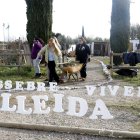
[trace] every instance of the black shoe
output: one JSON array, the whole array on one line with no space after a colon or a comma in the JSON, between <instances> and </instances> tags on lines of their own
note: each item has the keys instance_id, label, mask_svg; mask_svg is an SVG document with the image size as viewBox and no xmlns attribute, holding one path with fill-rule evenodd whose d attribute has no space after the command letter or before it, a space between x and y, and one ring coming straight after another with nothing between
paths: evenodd
<instances>
[{"instance_id":1,"label":"black shoe","mask_svg":"<svg viewBox=\"0 0 140 140\"><path fill-rule=\"evenodd\" d=\"M41 77L41 73L39 73L38 76Z\"/></svg>"},{"instance_id":2,"label":"black shoe","mask_svg":"<svg viewBox=\"0 0 140 140\"><path fill-rule=\"evenodd\" d=\"M41 73L36 73L35 76L35 78L37 78L41 77Z\"/></svg>"}]
</instances>

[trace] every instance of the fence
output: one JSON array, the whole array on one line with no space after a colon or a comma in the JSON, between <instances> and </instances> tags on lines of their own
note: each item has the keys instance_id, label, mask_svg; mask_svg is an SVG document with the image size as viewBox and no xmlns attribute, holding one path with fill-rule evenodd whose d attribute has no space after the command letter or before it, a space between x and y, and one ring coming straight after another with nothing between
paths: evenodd
<instances>
[{"instance_id":1,"label":"fence","mask_svg":"<svg viewBox=\"0 0 140 140\"><path fill-rule=\"evenodd\" d=\"M113 56L121 56L122 58L123 54L124 53L113 53L113 50L110 54L110 71L112 76L114 70L121 69L140 69L140 66L130 66L126 64L121 65L117 66L114 66L113 61Z\"/></svg>"},{"instance_id":2,"label":"fence","mask_svg":"<svg viewBox=\"0 0 140 140\"><path fill-rule=\"evenodd\" d=\"M2 46L0 49L0 67L17 67L18 69L18 73L20 73L20 68L23 67L28 66L32 66L32 63L30 55L31 55L30 49L28 44L26 43L22 43L21 41L17 41L19 42L10 43L6 45L5 45L4 49Z\"/></svg>"}]
</instances>

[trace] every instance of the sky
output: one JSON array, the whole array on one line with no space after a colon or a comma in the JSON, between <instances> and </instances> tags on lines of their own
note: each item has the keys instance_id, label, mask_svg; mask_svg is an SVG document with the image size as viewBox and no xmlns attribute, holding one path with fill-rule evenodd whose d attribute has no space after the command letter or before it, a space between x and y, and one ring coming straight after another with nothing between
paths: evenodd
<instances>
[{"instance_id":1,"label":"sky","mask_svg":"<svg viewBox=\"0 0 140 140\"><path fill-rule=\"evenodd\" d=\"M54 0L53 5L53 18L52 31L56 33L60 33L66 36L69 36L73 38L78 37L82 32L82 26L84 26L85 36L94 38L96 37L109 38L110 34L110 18L111 14L112 0ZM0 0L1 4L0 5L0 41L6 40L4 41L12 40L18 39L19 37L23 40L26 40L26 25L27 21L26 14L26 5L25 0ZM131 3L130 10L130 19L131 24L140 24L140 16L139 12L140 6L140 0L130 0L134 3ZM2 26L4 22L5 26ZM9 29L7 29L7 28L9 24Z\"/></svg>"}]
</instances>

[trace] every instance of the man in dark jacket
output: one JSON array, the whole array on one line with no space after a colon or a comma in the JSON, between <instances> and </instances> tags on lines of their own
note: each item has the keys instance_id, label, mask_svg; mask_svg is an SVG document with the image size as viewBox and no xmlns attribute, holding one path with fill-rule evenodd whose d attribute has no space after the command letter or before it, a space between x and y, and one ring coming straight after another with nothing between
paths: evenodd
<instances>
[{"instance_id":1,"label":"man in dark jacket","mask_svg":"<svg viewBox=\"0 0 140 140\"><path fill-rule=\"evenodd\" d=\"M82 37L80 38L79 39L79 44L76 45L75 56L76 54L76 61L78 61L83 64L83 66L81 70L80 69L80 73L82 81L85 81L87 75L86 70L86 66L90 55L90 51L89 47L86 43L86 40Z\"/></svg>"}]
</instances>

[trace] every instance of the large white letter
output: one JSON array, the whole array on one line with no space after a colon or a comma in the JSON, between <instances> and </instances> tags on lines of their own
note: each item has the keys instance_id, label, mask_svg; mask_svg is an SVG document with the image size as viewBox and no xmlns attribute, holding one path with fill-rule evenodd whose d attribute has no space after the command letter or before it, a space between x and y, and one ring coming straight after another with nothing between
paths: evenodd
<instances>
[{"instance_id":1,"label":"large white letter","mask_svg":"<svg viewBox=\"0 0 140 140\"><path fill-rule=\"evenodd\" d=\"M3 81L0 81L0 89L4 88L3 87Z\"/></svg>"},{"instance_id":2,"label":"large white letter","mask_svg":"<svg viewBox=\"0 0 140 140\"><path fill-rule=\"evenodd\" d=\"M12 81L10 80L6 80L5 83L5 89L11 89L12 87Z\"/></svg>"},{"instance_id":3,"label":"large white letter","mask_svg":"<svg viewBox=\"0 0 140 140\"><path fill-rule=\"evenodd\" d=\"M101 91L100 96L105 96L105 90L106 86L101 86Z\"/></svg>"},{"instance_id":4,"label":"large white letter","mask_svg":"<svg viewBox=\"0 0 140 140\"><path fill-rule=\"evenodd\" d=\"M57 92L58 91L57 84L56 82L49 82L50 86L49 90L53 92Z\"/></svg>"},{"instance_id":5,"label":"large white letter","mask_svg":"<svg viewBox=\"0 0 140 140\"><path fill-rule=\"evenodd\" d=\"M124 86L124 96L126 96L133 97L134 93L132 93L132 90L135 89L131 86Z\"/></svg>"},{"instance_id":6,"label":"large white letter","mask_svg":"<svg viewBox=\"0 0 140 140\"><path fill-rule=\"evenodd\" d=\"M69 103L68 106L68 112L66 114L68 115L81 117L85 115L86 114L88 109L88 105L85 99L78 97L70 97L72 96L68 97L69 102L67 103ZM78 112L76 107L80 108L79 109L79 110ZM78 103L80 104L77 104ZM78 105L80 106L77 106Z\"/></svg>"},{"instance_id":7,"label":"large white letter","mask_svg":"<svg viewBox=\"0 0 140 140\"><path fill-rule=\"evenodd\" d=\"M37 82L37 91L46 91L45 84L46 83L41 82Z\"/></svg>"},{"instance_id":8,"label":"large white letter","mask_svg":"<svg viewBox=\"0 0 140 140\"><path fill-rule=\"evenodd\" d=\"M87 92L90 97L94 92L96 88L95 86L86 86Z\"/></svg>"},{"instance_id":9,"label":"large white letter","mask_svg":"<svg viewBox=\"0 0 140 140\"><path fill-rule=\"evenodd\" d=\"M101 99L97 99L99 100L96 100L96 104L92 114L89 118L92 119L98 119L97 115L98 116L101 116L102 119L112 119L113 117L110 113L105 104Z\"/></svg>"},{"instance_id":10,"label":"large white letter","mask_svg":"<svg viewBox=\"0 0 140 140\"><path fill-rule=\"evenodd\" d=\"M46 102L44 101L48 101L48 97L49 96L45 95L40 96L42 95L38 96L32 96L32 98L34 101L34 112L32 113L37 114L47 114L50 112L50 108L49 106L46 110ZM42 103L41 101L42 99ZM43 109L45 110L42 110Z\"/></svg>"},{"instance_id":11,"label":"large white letter","mask_svg":"<svg viewBox=\"0 0 140 140\"><path fill-rule=\"evenodd\" d=\"M53 110L55 112L64 112L64 109L62 107L62 98L65 96L62 94L53 94L53 95L55 98L55 106Z\"/></svg>"},{"instance_id":12,"label":"large white letter","mask_svg":"<svg viewBox=\"0 0 140 140\"><path fill-rule=\"evenodd\" d=\"M25 83L22 81L16 81L16 90L23 90L23 89L22 85Z\"/></svg>"},{"instance_id":13,"label":"large white letter","mask_svg":"<svg viewBox=\"0 0 140 140\"><path fill-rule=\"evenodd\" d=\"M25 107L25 101L26 97L24 96L18 96L16 97L18 106L17 109L16 113L25 114L31 114L32 110L30 107L26 112Z\"/></svg>"},{"instance_id":14,"label":"large white letter","mask_svg":"<svg viewBox=\"0 0 140 140\"><path fill-rule=\"evenodd\" d=\"M35 90L35 83L32 81L28 81L27 84L27 90L30 91Z\"/></svg>"},{"instance_id":15,"label":"large white letter","mask_svg":"<svg viewBox=\"0 0 140 140\"><path fill-rule=\"evenodd\" d=\"M11 94L7 93L2 93L1 96L3 97L2 104L2 108L0 110L3 111L15 111L16 109L16 105L12 105L14 106L10 108L9 105L9 100L11 99L9 99L11 96Z\"/></svg>"},{"instance_id":16,"label":"large white letter","mask_svg":"<svg viewBox=\"0 0 140 140\"><path fill-rule=\"evenodd\" d=\"M108 85L108 87L110 91L112 96L116 96L116 94L119 88L119 86L114 86Z\"/></svg>"}]
</instances>

